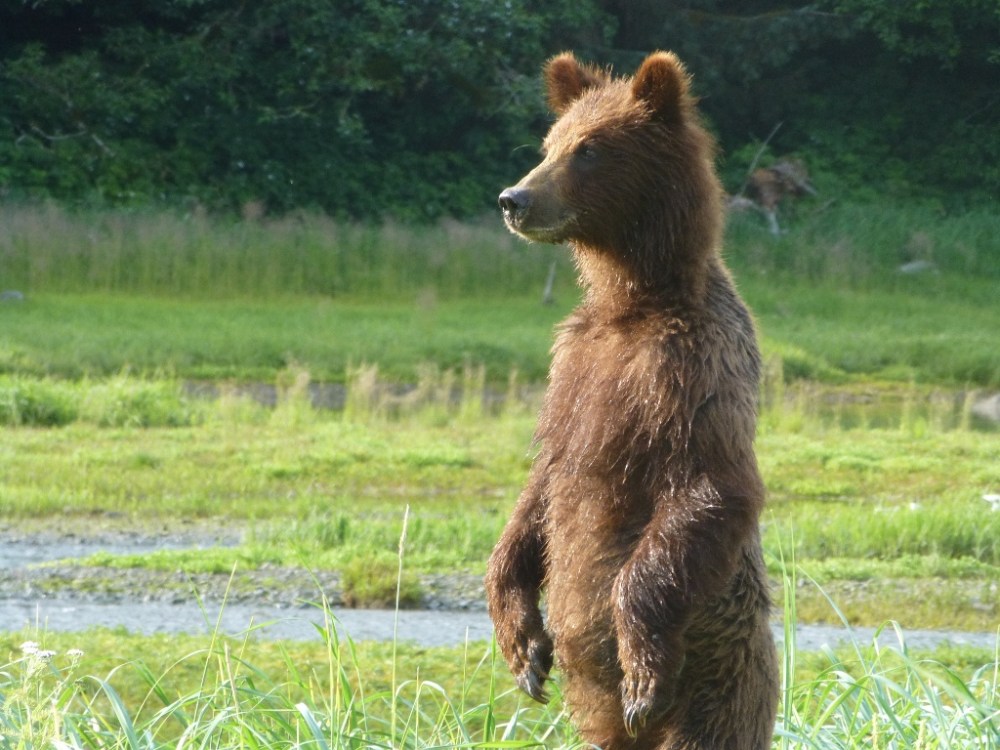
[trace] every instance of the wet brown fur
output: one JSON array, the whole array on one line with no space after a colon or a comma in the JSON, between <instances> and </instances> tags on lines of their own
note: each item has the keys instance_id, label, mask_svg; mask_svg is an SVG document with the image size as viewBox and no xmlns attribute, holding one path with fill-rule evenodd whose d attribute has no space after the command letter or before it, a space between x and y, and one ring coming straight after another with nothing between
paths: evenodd
<instances>
[{"instance_id":1,"label":"wet brown fur","mask_svg":"<svg viewBox=\"0 0 1000 750\"><path fill-rule=\"evenodd\" d=\"M632 79L617 79L562 54L546 67L549 104L560 117L544 141L545 160L517 185L524 205L504 211L509 226L527 238L570 244L587 296L562 326L554 346L550 380L536 433L540 448L526 486L491 557L486 580L489 607L499 645L520 686L539 700L555 653L568 706L583 739L604 749L759 750L770 746L778 688L776 658L768 624L769 600L757 526L765 495L753 451L760 362L752 321L721 261L722 193L713 169L714 145L697 118L684 69L671 53L653 53ZM544 589L547 611L544 621L538 602Z\"/></svg>"}]
</instances>

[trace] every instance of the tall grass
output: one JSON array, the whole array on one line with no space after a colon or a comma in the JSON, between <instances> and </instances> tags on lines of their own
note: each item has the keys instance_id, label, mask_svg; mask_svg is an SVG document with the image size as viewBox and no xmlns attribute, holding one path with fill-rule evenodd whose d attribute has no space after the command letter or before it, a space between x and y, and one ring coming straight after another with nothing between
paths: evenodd
<instances>
[{"instance_id":1,"label":"tall grass","mask_svg":"<svg viewBox=\"0 0 1000 750\"><path fill-rule=\"evenodd\" d=\"M119 293L211 298L310 295L390 298L418 293L427 305L439 297L539 294L552 262L559 264L558 282L565 290L574 278L566 252L547 245L527 246L504 230L498 217L486 217L478 222L443 221L434 226L368 225L337 222L318 214L298 213L272 219L231 220L166 212L123 212L77 213L52 205L0 204L0 288L30 292ZM830 281L842 286L902 278L895 270L909 261L925 261L942 273L998 278L1000 265L995 239L1000 232L1000 214L982 211L946 216L923 205L803 205L783 236L774 239L754 216L733 216L726 243L728 260L742 273Z\"/></svg>"},{"instance_id":2,"label":"tall grass","mask_svg":"<svg viewBox=\"0 0 1000 750\"><path fill-rule=\"evenodd\" d=\"M390 297L417 292L428 306L438 297L518 294L541 285L558 251L548 246L527 247L501 228L499 221L472 224L445 220L434 226L410 227L388 222L377 226L335 222L319 214L296 214L277 219L250 221L213 219L197 214L104 212L77 214L52 205L32 206L0 205L0 288L35 292L107 292L177 296L260 298L297 295Z\"/></svg>"},{"instance_id":3,"label":"tall grass","mask_svg":"<svg viewBox=\"0 0 1000 750\"><path fill-rule=\"evenodd\" d=\"M1000 738L1000 632L992 660L976 668L967 679L942 662L910 653L903 630L893 621L886 622L867 645L852 637L847 651L822 650L827 662L816 674L804 678L797 664L796 633L797 572L781 563L784 595L782 694L774 746L783 750L908 750L984 750L996 748ZM882 645L882 630L889 629L897 636L895 645ZM827 602L845 628L849 624L832 599Z\"/></svg>"},{"instance_id":4,"label":"tall grass","mask_svg":"<svg viewBox=\"0 0 1000 750\"><path fill-rule=\"evenodd\" d=\"M556 672L552 702L543 708L515 695L493 645L467 644L458 662L437 662L435 669L409 674L397 669L395 646L391 652L391 665L367 663L326 610L326 621L315 628L324 653L321 660L304 664L286 654L279 666L266 671L253 663L260 646L249 633L240 641L214 636L207 647L177 657L165 671L140 659L114 667L105 677L88 674L80 653L61 655L29 642L0 669L0 747L26 748L155 750L182 747L233 748L413 748L581 748L561 704ZM911 653L897 627L897 645L853 642L850 647L809 659L806 667L794 647L795 619L794 596L786 599L783 689L773 748L781 750L994 750L1000 737L1000 654L995 653L970 671L960 671L932 658ZM796 586L786 578L786 590L794 593Z\"/></svg>"},{"instance_id":5,"label":"tall grass","mask_svg":"<svg viewBox=\"0 0 1000 750\"><path fill-rule=\"evenodd\" d=\"M780 520L767 524L765 543L775 549L782 543L788 549L793 538L797 557L819 560L839 558L894 560L916 557L975 560L1000 567L1000 513L990 512L983 501L976 498L974 502L953 502L926 506L888 503L877 505L862 500L842 503L801 502L783 507ZM859 516L863 516L864 524L858 522Z\"/></svg>"},{"instance_id":6,"label":"tall grass","mask_svg":"<svg viewBox=\"0 0 1000 750\"><path fill-rule=\"evenodd\" d=\"M179 383L169 379L148 380L121 375L98 381L74 382L0 375L0 426L60 426L78 421L87 422L103 427L175 427L192 425L198 421L203 411L198 404L186 398Z\"/></svg>"},{"instance_id":7,"label":"tall grass","mask_svg":"<svg viewBox=\"0 0 1000 750\"><path fill-rule=\"evenodd\" d=\"M762 222L755 215L734 215L730 220L727 240L728 258L738 268L766 274L836 282L843 287L893 279L898 283L906 283L905 265L914 262L926 263L924 274L933 275L937 273L997 277L1000 273L1000 258L995 239L1000 229L1000 212L980 210L950 215L924 203L882 203L875 205L808 201L791 208L795 214L786 220L784 233L776 238L767 233Z\"/></svg>"}]
</instances>

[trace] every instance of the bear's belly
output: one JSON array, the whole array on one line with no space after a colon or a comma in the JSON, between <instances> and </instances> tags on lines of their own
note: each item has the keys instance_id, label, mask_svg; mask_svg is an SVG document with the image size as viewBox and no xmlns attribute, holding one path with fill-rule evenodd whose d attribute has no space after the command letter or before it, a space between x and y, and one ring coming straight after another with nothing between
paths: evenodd
<instances>
[{"instance_id":1,"label":"bear's belly","mask_svg":"<svg viewBox=\"0 0 1000 750\"><path fill-rule=\"evenodd\" d=\"M583 473L572 476L555 476L550 480L547 525L548 547L546 589L548 620L560 663L574 665L575 670L594 671L593 678L605 678L620 674L617 658L617 644L614 636L612 591L615 579L631 555L649 519L649 510L634 496L635 488L616 487L604 477Z\"/></svg>"}]
</instances>

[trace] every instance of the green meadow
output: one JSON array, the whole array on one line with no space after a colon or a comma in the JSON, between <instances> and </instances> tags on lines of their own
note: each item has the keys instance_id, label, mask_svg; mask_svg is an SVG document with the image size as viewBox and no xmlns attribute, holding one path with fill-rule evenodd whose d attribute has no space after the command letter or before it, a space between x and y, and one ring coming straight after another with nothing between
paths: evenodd
<instances>
[{"instance_id":1,"label":"green meadow","mask_svg":"<svg viewBox=\"0 0 1000 750\"><path fill-rule=\"evenodd\" d=\"M519 243L492 222L421 227L348 225L305 214L273 220L229 221L197 215L71 212L43 205L0 208L0 287L24 294L0 303L0 512L8 528L20 530L179 527L192 521L239 531L239 546L130 556L96 555L76 565L219 573L285 564L308 570L382 571L381 590L357 595L361 606L386 595L419 601L419 574L481 571L531 464L533 423L544 381L553 328L580 297L565 250ZM758 321L766 362L757 450L770 498L762 529L777 604L787 624L825 622L995 632L1000 626L1000 515L986 498L1000 493L1000 431L975 415L976 400L1000 389L1000 217L986 213L945 216L923 206L843 206L800 213L782 238L772 238L754 217L733 217L726 256ZM187 637L141 637L124 631L48 634L42 626L0 635L9 658L0 671L0 747L571 747L575 741L558 700L545 709L520 699L488 643L433 650L406 643L354 644L321 627L311 644ZM949 646L927 654L860 644L821 654L785 653L785 690L775 748L993 748L999 733L997 652ZM543 287L554 268L554 303L542 305ZM405 549L399 558L403 514L408 514ZM925 271L900 270L918 260Z\"/></svg>"},{"instance_id":2,"label":"green meadow","mask_svg":"<svg viewBox=\"0 0 1000 750\"><path fill-rule=\"evenodd\" d=\"M214 221L199 215L124 213L76 214L52 207L6 207L0 210L0 286L26 294L24 303L1 305L0 372L74 379L112 376L125 370L146 376L270 381L292 364L307 368L315 380L344 382L349 366L376 365L389 381L413 382L420 367L484 366L491 382L505 382L514 370L528 384L544 381L552 328L578 300L574 270L565 249L524 243L505 232L496 221L415 227L338 224L308 213L267 221ZM839 383L860 379L966 388L1000 387L997 305L1000 265L994 237L1000 234L1000 217L985 212L946 217L923 205L869 208L848 205L814 210L780 238L770 237L754 216L733 216L725 256L759 321L765 353L783 363L785 377ZM554 305L539 305L547 277L554 270ZM900 269L915 261L929 270L909 274Z\"/></svg>"}]
</instances>

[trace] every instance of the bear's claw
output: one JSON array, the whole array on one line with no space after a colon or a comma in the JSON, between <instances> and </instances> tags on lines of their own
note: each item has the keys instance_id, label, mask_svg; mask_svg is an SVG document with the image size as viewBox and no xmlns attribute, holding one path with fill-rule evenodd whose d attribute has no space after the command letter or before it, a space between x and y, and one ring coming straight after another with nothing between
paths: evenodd
<instances>
[{"instance_id":1,"label":"bear's claw","mask_svg":"<svg viewBox=\"0 0 1000 750\"><path fill-rule=\"evenodd\" d=\"M630 737L635 737L646 725L647 721L652 715L661 713L667 707L668 701L655 674L650 671L643 670L626 676L622 683L622 695L623 717L625 728Z\"/></svg>"},{"instance_id":2,"label":"bear's claw","mask_svg":"<svg viewBox=\"0 0 1000 750\"><path fill-rule=\"evenodd\" d=\"M536 701L545 704L549 702L549 697L543 686L543 682L545 678L529 668L516 677L516 682L519 688Z\"/></svg>"},{"instance_id":3,"label":"bear's claw","mask_svg":"<svg viewBox=\"0 0 1000 750\"><path fill-rule=\"evenodd\" d=\"M535 700L541 703L547 703L549 699L543 687L552 666L553 655L553 646L551 640L546 636L542 638L533 638L529 640L526 647L520 652L518 660L522 665L515 678L519 688Z\"/></svg>"}]
</instances>

